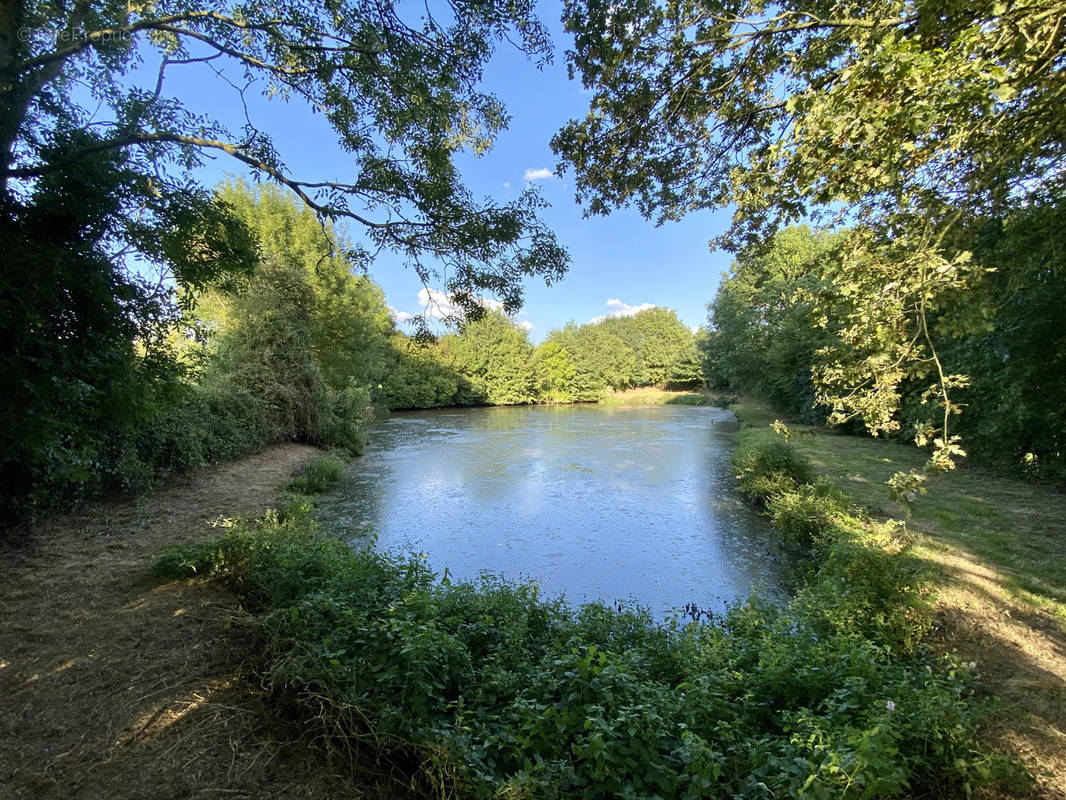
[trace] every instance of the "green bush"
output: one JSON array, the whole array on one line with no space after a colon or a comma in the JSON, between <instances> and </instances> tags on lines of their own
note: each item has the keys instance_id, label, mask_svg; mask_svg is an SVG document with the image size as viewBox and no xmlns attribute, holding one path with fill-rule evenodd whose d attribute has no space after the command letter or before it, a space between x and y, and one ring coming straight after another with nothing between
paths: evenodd
<instances>
[{"instance_id":1,"label":"green bush","mask_svg":"<svg viewBox=\"0 0 1066 800\"><path fill-rule=\"evenodd\" d=\"M824 635L859 635L871 638L897 650L914 651L931 625L930 609L924 584L928 577L919 561L908 554L902 530L893 522L877 523L850 518L837 528L832 546L824 549L817 563L817 576L799 591L796 602L803 606L805 615Z\"/></svg>"},{"instance_id":2,"label":"green bush","mask_svg":"<svg viewBox=\"0 0 1066 800\"><path fill-rule=\"evenodd\" d=\"M714 405L713 403L705 394L699 393L687 393L685 394L679 394L666 400L664 405L706 406Z\"/></svg>"},{"instance_id":3,"label":"green bush","mask_svg":"<svg viewBox=\"0 0 1066 800\"><path fill-rule=\"evenodd\" d=\"M862 617L878 607L907 606L907 597L890 586L900 575L880 560L881 532L868 543L845 537L794 604L783 609L753 600L708 623L657 625L646 611L593 604L576 609L540 597L536 586L484 578L476 584L438 581L422 560L349 549L343 542L315 534L305 513L282 519L273 514L256 524L239 524L215 541L167 551L158 563L161 575L214 575L237 591L262 631L262 671L269 686L304 709L311 735L324 734L340 755L355 756L352 743L368 736L415 766L425 793L483 798L706 797L763 798L776 796L876 798L919 794L960 796L986 776L987 760L975 751L971 674L951 659L936 659L883 643L883 626L863 624ZM836 592L842 576L852 585Z\"/></svg>"},{"instance_id":4,"label":"green bush","mask_svg":"<svg viewBox=\"0 0 1066 800\"><path fill-rule=\"evenodd\" d=\"M367 440L366 425L371 415L371 393L368 387L360 385L353 381L345 388L340 390L326 389L324 395L320 400L316 436L317 441L324 445L337 448L353 456L358 456L363 454Z\"/></svg>"},{"instance_id":5,"label":"green bush","mask_svg":"<svg viewBox=\"0 0 1066 800\"><path fill-rule=\"evenodd\" d=\"M343 478L346 464L339 458L332 455L323 455L312 460L302 468L286 487L288 491L296 494L309 495L321 494Z\"/></svg>"},{"instance_id":6,"label":"green bush","mask_svg":"<svg viewBox=\"0 0 1066 800\"><path fill-rule=\"evenodd\" d=\"M827 544L834 539L837 526L846 514L847 502L840 492L827 481L820 479L813 484L805 484L792 491L787 491L774 494L766 501L767 511L772 521L773 528L784 541L793 545L807 547Z\"/></svg>"},{"instance_id":7,"label":"green bush","mask_svg":"<svg viewBox=\"0 0 1066 800\"><path fill-rule=\"evenodd\" d=\"M802 484L807 483L813 478L813 471L808 461L790 444L777 437L769 438L749 436L743 438L734 455L733 464L737 474L739 490L750 500L765 504L772 496L797 489Z\"/></svg>"}]
</instances>

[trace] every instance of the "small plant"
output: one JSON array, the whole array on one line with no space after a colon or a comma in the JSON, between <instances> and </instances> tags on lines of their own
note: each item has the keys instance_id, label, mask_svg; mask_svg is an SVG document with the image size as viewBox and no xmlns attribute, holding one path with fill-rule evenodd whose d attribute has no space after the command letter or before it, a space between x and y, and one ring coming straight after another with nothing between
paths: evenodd
<instances>
[{"instance_id":1,"label":"small plant","mask_svg":"<svg viewBox=\"0 0 1066 800\"><path fill-rule=\"evenodd\" d=\"M775 530L787 544L805 547L825 545L833 541L846 516L847 502L842 493L826 480L820 479L813 484L805 484L792 491L781 492L771 496L765 504Z\"/></svg>"},{"instance_id":2,"label":"small plant","mask_svg":"<svg viewBox=\"0 0 1066 800\"><path fill-rule=\"evenodd\" d=\"M774 495L796 490L802 484L808 483L813 477L813 471L808 461L790 444L777 438L770 439L750 437L741 443L734 455L733 462L739 482L739 490L750 500L764 504Z\"/></svg>"},{"instance_id":3,"label":"small plant","mask_svg":"<svg viewBox=\"0 0 1066 800\"><path fill-rule=\"evenodd\" d=\"M302 468L297 475L286 487L288 492L299 495L316 495L324 492L343 478L345 467L344 461L334 455L324 455L315 459Z\"/></svg>"}]
</instances>

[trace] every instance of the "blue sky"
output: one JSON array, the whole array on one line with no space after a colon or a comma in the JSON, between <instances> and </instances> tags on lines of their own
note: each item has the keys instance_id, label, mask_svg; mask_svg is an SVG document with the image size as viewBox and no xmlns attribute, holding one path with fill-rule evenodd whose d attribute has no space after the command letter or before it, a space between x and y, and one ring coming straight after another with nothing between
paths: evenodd
<instances>
[{"instance_id":1,"label":"blue sky","mask_svg":"<svg viewBox=\"0 0 1066 800\"><path fill-rule=\"evenodd\" d=\"M549 330L573 320L581 324L601 315L650 304L674 308L685 323L693 327L706 321L705 305L713 296L722 273L729 269L730 254L709 252L708 240L728 225L728 212L702 212L658 228L630 209L586 220L575 200L572 174L533 179L551 206L542 214L573 258L568 277L547 288L540 280L527 280L525 309L516 316L539 342ZM551 137L568 119L585 115L588 99L579 82L568 80L564 54L569 42L560 22L561 4L554 0L540 4L540 18L550 27L556 47L555 62L540 69L505 42L485 71L485 87L503 100L513 120L492 151L480 157L465 154L458 160L466 183L477 197L488 195L500 201L514 198L527 182L527 175L542 176L553 170L556 160L548 144ZM290 172L301 178L345 178L345 156L323 116L310 114L302 104L255 100L251 105L253 123L271 132ZM238 102L234 94L203 69L190 67L169 76L167 90L196 110L233 122ZM417 313L423 310L418 298L421 282L395 257L382 253L370 274L384 288L389 305L400 312ZM222 156L203 170L204 179L213 183L226 174L239 173L237 163Z\"/></svg>"}]
</instances>

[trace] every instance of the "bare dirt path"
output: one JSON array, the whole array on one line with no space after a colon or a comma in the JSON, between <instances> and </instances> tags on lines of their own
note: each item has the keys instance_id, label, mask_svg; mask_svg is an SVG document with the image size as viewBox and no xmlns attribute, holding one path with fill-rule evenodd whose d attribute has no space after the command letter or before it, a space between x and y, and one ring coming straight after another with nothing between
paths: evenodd
<instances>
[{"instance_id":1,"label":"bare dirt path","mask_svg":"<svg viewBox=\"0 0 1066 800\"><path fill-rule=\"evenodd\" d=\"M338 784L307 750L285 743L295 735L266 710L266 699L242 667L241 638L228 629L235 600L223 590L198 582L161 582L150 578L150 568L162 546L206 537L219 516L254 515L275 504L279 487L317 451L308 446L289 444L195 475L176 477L166 488L136 503L110 506L50 521L35 530L29 544L0 551L0 797L62 799L323 797L337 794Z\"/></svg>"}]
</instances>

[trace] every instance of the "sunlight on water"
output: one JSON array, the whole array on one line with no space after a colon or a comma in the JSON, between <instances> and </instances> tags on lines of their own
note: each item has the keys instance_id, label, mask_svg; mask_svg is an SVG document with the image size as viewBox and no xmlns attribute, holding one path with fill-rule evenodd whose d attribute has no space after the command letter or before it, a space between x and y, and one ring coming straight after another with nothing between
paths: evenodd
<instances>
[{"instance_id":1,"label":"sunlight on water","mask_svg":"<svg viewBox=\"0 0 1066 800\"><path fill-rule=\"evenodd\" d=\"M634 600L660 616L689 604L717 612L755 589L765 596L781 596L785 568L767 523L737 497L729 463L736 425L732 412L714 408L673 406L624 408L534 406L397 413L373 427L366 455L354 463L342 489L323 506L324 514L339 534L357 544L368 531L375 532L380 549L424 554L436 571L448 570L453 579L472 579L486 570L512 579L536 579L546 594L563 594L570 602Z\"/></svg>"}]
</instances>

